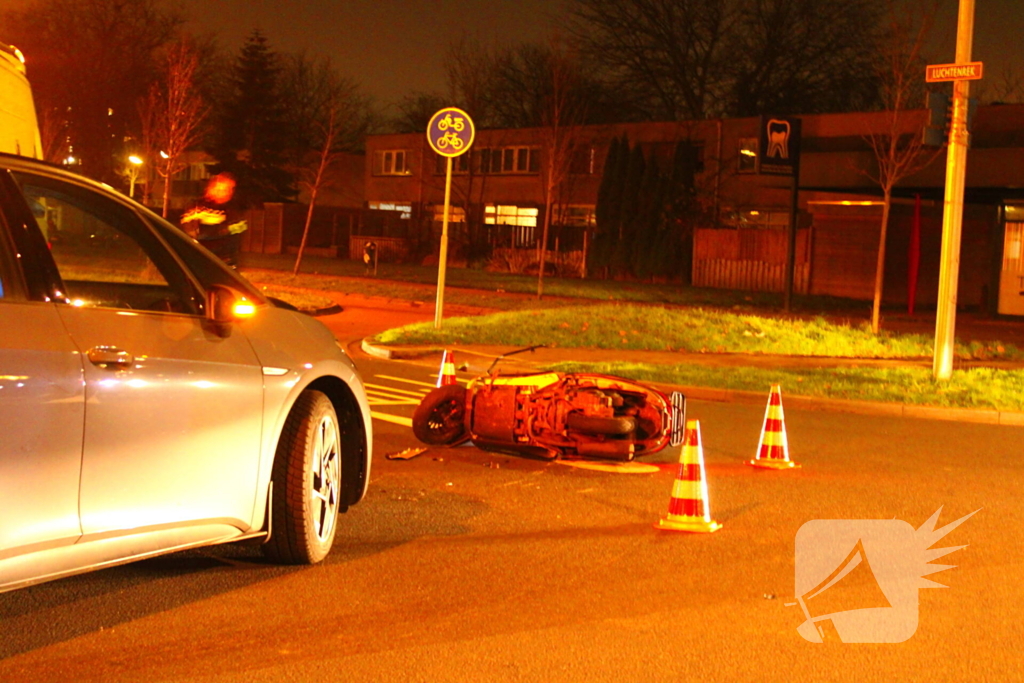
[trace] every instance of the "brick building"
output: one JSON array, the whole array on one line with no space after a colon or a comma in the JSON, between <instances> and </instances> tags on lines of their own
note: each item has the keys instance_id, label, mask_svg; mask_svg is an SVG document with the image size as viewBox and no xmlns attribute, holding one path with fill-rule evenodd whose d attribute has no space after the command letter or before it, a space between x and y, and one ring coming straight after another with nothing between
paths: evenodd
<instances>
[{"instance_id":1,"label":"brick building","mask_svg":"<svg viewBox=\"0 0 1024 683\"><path fill-rule=\"evenodd\" d=\"M569 170L553 204L555 248L562 253L581 249L582 234L592 227L598 189L611 140L624 135L665 169L680 140L693 147L695 185L706 218L693 235L693 285L780 291L783 285L786 235L791 205L791 178L758 174L759 118L688 122L622 124L576 128ZM798 291L862 299L872 298L881 216L881 191L871 177L878 165L865 137L886 129L885 112L803 116L795 287ZM1024 314L1024 265L1024 105L997 105L978 108L967 169L959 296L960 304L1006 314ZM544 215L545 129L478 130L472 152L455 160L450 227L456 260L462 244L483 240L490 249L535 249ZM400 258L418 245L435 244L443 211L445 161L432 152L423 134L369 136L366 143L365 176L366 220L361 228L382 246L382 257ZM908 280L908 260L917 252L920 264L914 299L918 305L934 304L936 296L946 153L938 151L929 165L897 185L887 242L885 302L904 303L916 286ZM908 136L920 130L926 111L920 109L905 118Z\"/></svg>"}]
</instances>

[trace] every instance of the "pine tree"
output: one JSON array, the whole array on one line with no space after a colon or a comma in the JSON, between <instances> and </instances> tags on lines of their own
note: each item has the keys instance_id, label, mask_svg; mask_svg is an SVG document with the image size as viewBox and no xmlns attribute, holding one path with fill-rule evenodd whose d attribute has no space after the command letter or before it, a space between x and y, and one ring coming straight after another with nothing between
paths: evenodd
<instances>
[{"instance_id":1,"label":"pine tree","mask_svg":"<svg viewBox=\"0 0 1024 683\"><path fill-rule=\"evenodd\" d=\"M285 170L288 135L284 103L280 97L278 80L280 72L278 55L271 50L265 37L255 29L245 43L233 67L230 82L231 90L219 116L212 154L219 160L219 170L233 173L237 182L236 198L247 205L265 202L287 201L295 197L294 178Z\"/></svg>"},{"instance_id":2,"label":"pine tree","mask_svg":"<svg viewBox=\"0 0 1024 683\"><path fill-rule=\"evenodd\" d=\"M620 142L619 138L613 138L610 144L603 170L601 182L599 186L595 210L596 230L590 258L590 267L599 268L608 266L618 238L618 203L621 196L621 179L618 174L620 166L619 159L622 155L623 141L628 149L628 139Z\"/></svg>"},{"instance_id":3,"label":"pine tree","mask_svg":"<svg viewBox=\"0 0 1024 683\"><path fill-rule=\"evenodd\" d=\"M640 208L640 189L646 165L642 147L638 144L630 150L627 160L627 167L624 181L622 185L622 198L620 204L621 214L619 236L615 251L612 256L611 263L613 267L619 270L624 270L630 268L632 257L632 247L637 237L639 220L638 215Z\"/></svg>"},{"instance_id":4,"label":"pine tree","mask_svg":"<svg viewBox=\"0 0 1024 683\"><path fill-rule=\"evenodd\" d=\"M637 210L632 230L633 234L631 268L635 276L640 279L645 279L654 274L656 263L658 259L657 248L660 240L661 224L664 215L663 198L663 178L653 157L646 165L639 189Z\"/></svg>"},{"instance_id":5,"label":"pine tree","mask_svg":"<svg viewBox=\"0 0 1024 683\"><path fill-rule=\"evenodd\" d=\"M663 238L663 244L659 252L671 265L667 263L665 269L673 268L675 272L666 272L667 275L680 275L683 284L690 284L692 277L692 256L694 228L702 218L700 206L697 200L695 181L698 160L697 149L690 141L682 140L676 144L671 174L668 181L665 223L667 231Z\"/></svg>"}]
</instances>

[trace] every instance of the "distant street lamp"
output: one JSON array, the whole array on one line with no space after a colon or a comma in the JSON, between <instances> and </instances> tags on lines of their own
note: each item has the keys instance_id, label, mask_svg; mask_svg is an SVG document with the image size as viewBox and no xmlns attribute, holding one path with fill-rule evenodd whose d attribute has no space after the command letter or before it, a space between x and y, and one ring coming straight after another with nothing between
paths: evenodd
<instances>
[{"instance_id":1,"label":"distant street lamp","mask_svg":"<svg viewBox=\"0 0 1024 683\"><path fill-rule=\"evenodd\" d=\"M141 169L142 164L144 163L142 158L133 154L128 157L129 164L126 169L130 182L130 190L129 194L130 198L134 198L134 189L136 181Z\"/></svg>"}]
</instances>

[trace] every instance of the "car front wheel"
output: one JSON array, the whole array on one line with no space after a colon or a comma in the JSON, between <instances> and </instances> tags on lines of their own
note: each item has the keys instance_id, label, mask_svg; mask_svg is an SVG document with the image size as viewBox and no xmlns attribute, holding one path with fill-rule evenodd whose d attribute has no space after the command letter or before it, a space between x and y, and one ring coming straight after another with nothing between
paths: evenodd
<instances>
[{"instance_id":1,"label":"car front wheel","mask_svg":"<svg viewBox=\"0 0 1024 683\"><path fill-rule=\"evenodd\" d=\"M286 421L275 457L272 478L271 536L263 547L265 555L277 562L287 564L316 564L329 553L334 538L341 494L341 446L337 414L329 398L321 392L310 390L300 395Z\"/></svg>"}]
</instances>

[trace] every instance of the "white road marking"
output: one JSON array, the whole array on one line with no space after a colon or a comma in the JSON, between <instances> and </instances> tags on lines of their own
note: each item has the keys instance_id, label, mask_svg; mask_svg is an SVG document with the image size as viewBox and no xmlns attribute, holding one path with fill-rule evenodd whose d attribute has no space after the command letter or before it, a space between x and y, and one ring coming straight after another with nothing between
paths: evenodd
<instances>
[{"instance_id":1,"label":"white road marking","mask_svg":"<svg viewBox=\"0 0 1024 683\"><path fill-rule=\"evenodd\" d=\"M415 396L421 399L427 392L421 390L417 391L412 391L391 387L384 385L380 385L366 382L364 386L372 390L379 390L383 392L405 394Z\"/></svg>"},{"instance_id":2,"label":"white road marking","mask_svg":"<svg viewBox=\"0 0 1024 683\"><path fill-rule=\"evenodd\" d=\"M371 411L371 416L376 419L412 428L412 419L408 418L375 411Z\"/></svg>"},{"instance_id":3,"label":"white road marking","mask_svg":"<svg viewBox=\"0 0 1024 683\"><path fill-rule=\"evenodd\" d=\"M435 384L429 383L397 377L385 375L374 375L379 378L421 386L427 387L431 389L436 388Z\"/></svg>"}]
</instances>

